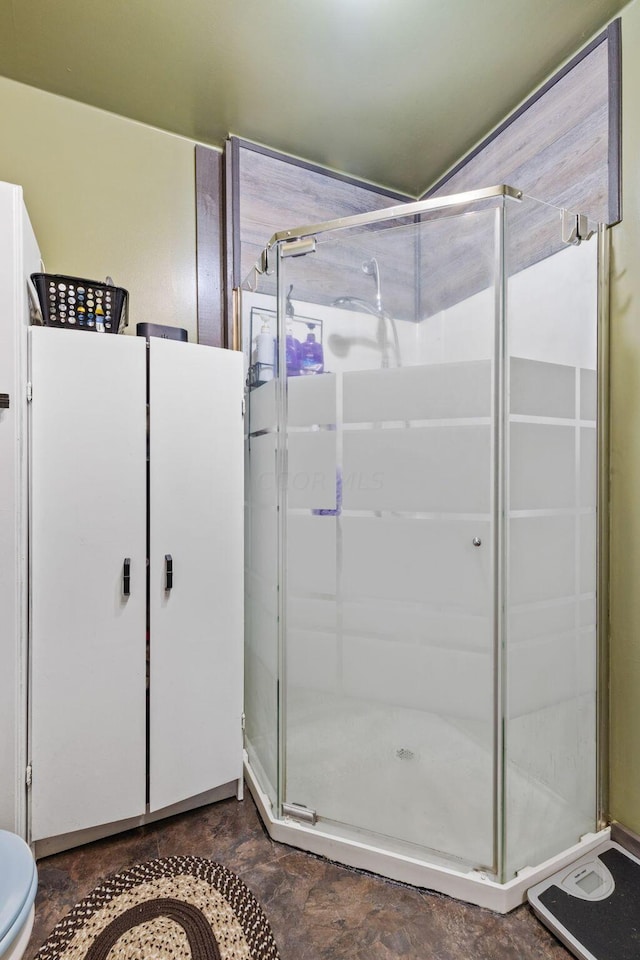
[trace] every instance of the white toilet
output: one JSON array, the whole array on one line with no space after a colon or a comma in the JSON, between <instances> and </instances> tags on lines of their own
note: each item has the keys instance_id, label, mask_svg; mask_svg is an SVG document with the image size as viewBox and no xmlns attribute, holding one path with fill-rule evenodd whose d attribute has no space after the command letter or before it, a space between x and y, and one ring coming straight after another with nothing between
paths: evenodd
<instances>
[{"instance_id":1,"label":"white toilet","mask_svg":"<svg viewBox=\"0 0 640 960\"><path fill-rule=\"evenodd\" d=\"M25 952L33 926L34 914L34 903L37 887L37 873L35 861L27 844L16 834L0 830L0 959L5 960L19 960Z\"/></svg>"}]
</instances>

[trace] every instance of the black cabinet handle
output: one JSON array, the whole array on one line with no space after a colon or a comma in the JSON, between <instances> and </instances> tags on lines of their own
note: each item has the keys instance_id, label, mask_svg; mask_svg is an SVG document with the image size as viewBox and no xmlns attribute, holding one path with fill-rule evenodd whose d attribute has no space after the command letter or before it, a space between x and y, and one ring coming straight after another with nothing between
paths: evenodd
<instances>
[{"instance_id":1,"label":"black cabinet handle","mask_svg":"<svg viewBox=\"0 0 640 960\"><path fill-rule=\"evenodd\" d=\"M173 565L172 556L168 553L165 557L165 590L170 591L173 586Z\"/></svg>"},{"instance_id":2,"label":"black cabinet handle","mask_svg":"<svg viewBox=\"0 0 640 960\"><path fill-rule=\"evenodd\" d=\"M130 570L131 562L130 558L125 558L123 565L122 588L123 596L128 597L130 594Z\"/></svg>"}]
</instances>

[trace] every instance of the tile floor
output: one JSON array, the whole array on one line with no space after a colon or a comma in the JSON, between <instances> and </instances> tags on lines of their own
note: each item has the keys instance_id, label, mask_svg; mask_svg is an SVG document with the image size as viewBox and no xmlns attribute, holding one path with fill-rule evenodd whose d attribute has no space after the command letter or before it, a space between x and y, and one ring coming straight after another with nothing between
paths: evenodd
<instances>
[{"instance_id":1,"label":"tile floor","mask_svg":"<svg viewBox=\"0 0 640 960\"><path fill-rule=\"evenodd\" d=\"M539 923L526 905L503 917L440 895L418 890L345 868L271 841L264 829L249 794L241 804L232 799L38 861L39 889L36 904L36 922L25 960L31 960L54 925L71 907L105 877L144 860L171 855L198 855L219 861L237 873L260 901L270 922L282 960L512 960L567 960L571 956Z\"/></svg>"}]
</instances>

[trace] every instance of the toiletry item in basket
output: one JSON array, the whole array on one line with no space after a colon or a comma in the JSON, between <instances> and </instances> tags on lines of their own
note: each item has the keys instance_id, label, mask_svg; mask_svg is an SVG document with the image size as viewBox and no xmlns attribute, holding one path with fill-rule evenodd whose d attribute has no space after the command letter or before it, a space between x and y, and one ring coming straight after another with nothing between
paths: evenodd
<instances>
[{"instance_id":1,"label":"toiletry item in basket","mask_svg":"<svg viewBox=\"0 0 640 960\"><path fill-rule=\"evenodd\" d=\"M301 343L293 336L293 329L291 324L287 324L286 343L286 360L287 376L298 376L300 373L301 359Z\"/></svg>"},{"instance_id":2,"label":"toiletry item in basket","mask_svg":"<svg viewBox=\"0 0 640 960\"><path fill-rule=\"evenodd\" d=\"M317 342L314 332L309 332L306 339L301 345L301 356L300 373L303 375L309 375L322 373L324 368L323 363L323 349L321 344ZM309 325L312 331L314 325Z\"/></svg>"},{"instance_id":3,"label":"toiletry item in basket","mask_svg":"<svg viewBox=\"0 0 640 960\"><path fill-rule=\"evenodd\" d=\"M273 336L271 334L268 322L264 321L260 334L256 337L256 348L255 357L258 373L258 380L262 383L272 380L274 375L275 343Z\"/></svg>"}]
</instances>

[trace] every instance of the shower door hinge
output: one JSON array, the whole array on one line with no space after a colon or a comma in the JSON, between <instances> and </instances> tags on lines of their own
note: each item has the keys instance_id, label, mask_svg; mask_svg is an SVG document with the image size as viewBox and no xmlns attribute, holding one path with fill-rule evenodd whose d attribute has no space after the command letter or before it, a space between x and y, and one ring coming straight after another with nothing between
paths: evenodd
<instances>
[{"instance_id":1,"label":"shower door hinge","mask_svg":"<svg viewBox=\"0 0 640 960\"><path fill-rule=\"evenodd\" d=\"M566 209L562 209L562 241L568 244L578 245L583 241L588 240L594 235L595 231L589 228L588 219L585 215L572 213Z\"/></svg>"},{"instance_id":2,"label":"shower door hinge","mask_svg":"<svg viewBox=\"0 0 640 960\"><path fill-rule=\"evenodd\" d=\"M244 711L241 716L241 728L243 732L245 731L245 727L246 717Z\"/></svg>"},{"instance_id":3,"label":"shower door hinge","mask_svg":"<svg viewBox=\"0 0 640 960\"><path fill-rule=\"evenodd\" d=\"M315 237L307 237L303 238L284 241L281 245L281 256L284 258L302 256L316 251L316 241Z\"/></svg>"},{"instance_id":4,"label":"shower door hinge","mask_svg":"<svg viewBox=\"0 0 640 960\"><path fill-rule=\"evenodd\" d=\"M314 825L317 821L317 816L316 811L302 804L292 803L282 803L282 812L283 816L298 820L302 822Z\"/></svg>"},{"instance_id":5,"label":"shower door hinge","mask_svg":"<svg viewBox=\"0 0 640 960\"><path fill-rule=\"evenodd\" d=\"M261 252L259 260L256 266L257 271L262 274L268 275L273 272L270 268L269 260L270 248L265 246Z\"/></svg>"},{"instance_id":6,"label":"shower door hinge","mask_svg":"<svg viewBox=\"0 0 640 960\"><path fill-rule=\"evenodd\" d=\"M33 395L32 388L32 384L29 380L26 385L26 395L27 403L31 403L32 401Z\"/></svg>"},{"instance_id":7,"label":"shower door hinge","mask_svg":"<svg viewBox=\"0 0 640 960\"><path fill-rule=\"evenodd\" d=\"M246 412L246 402L245 398L243 398L241 404L241 415L244 419Z\"/></svg>"},{"instance_id":8,"label":"shower door hinge","mask_svg":"<svg viewBox=\"0 0 640 960\"><path fill-rule=\"evenodd\" d=\"M32 764L28 764L26 768L25 781L27 788L30 788L32 785Z\"/></svg>"}]
</instances>

